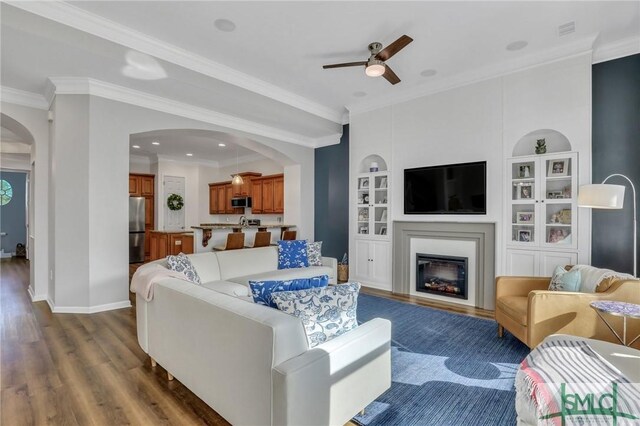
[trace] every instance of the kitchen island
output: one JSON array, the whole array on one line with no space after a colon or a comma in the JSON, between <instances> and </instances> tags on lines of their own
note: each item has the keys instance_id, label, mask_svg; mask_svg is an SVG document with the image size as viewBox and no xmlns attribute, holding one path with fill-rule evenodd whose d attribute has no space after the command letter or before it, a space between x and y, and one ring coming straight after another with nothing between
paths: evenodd
<instances>
[{"instance_id":1,"label":"kitchen island","mask_svg":"<svg viewBox=\"0 0 640 426\"><path fill-rule=\"evenodd\" d=\"M186 254L190 254L194 252L195 245L193 232L181 230L174 231L160 230L152 230L149 232L150 238L150 259L151 261L164 258L169 255L176 255L182 252Z\"/></svg>"},{"instance_id":2,"label":"kitchen island","mask_svg":"<svg viewBox=\"0 0 640 426\"><path fill-rule=\"evenodd\" d=\"M268 231L272 233L271 237L272 243L280 239L281 233L287 230L295 229L296 225L278 223L274 224L244 225L229 223L205 223L198 226L194 226L190 227L194 230L194 249L196 253L211 251L213 246L226 244L227 235L231 232L245 232L245 245L249 245L253 243L256 231Z\"/></svg>"}]
</instances>

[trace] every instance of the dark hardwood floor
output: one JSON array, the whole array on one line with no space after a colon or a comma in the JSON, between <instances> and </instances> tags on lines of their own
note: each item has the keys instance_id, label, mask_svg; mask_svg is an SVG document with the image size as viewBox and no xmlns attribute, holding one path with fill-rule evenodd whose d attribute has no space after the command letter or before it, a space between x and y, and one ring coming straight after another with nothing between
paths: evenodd
<instances>
[{"instance_id":1,"label":"dark hardwood floor","mask_svg":"<svg viewBox=\"0 0 640 426\"><path fill-rule=\"evenodd\" d=\"M151 368L149 358L139 347L136 336L135 307L93 314L52 314L46 302L31 302L27 292L29 268L28 262L22 259L0 261L0 425L52 425L191 425L195 424L228 425L226 421L177 380L168 381L165 370L160 366ZM493 318L493 312L428 301L416 297L394 295L388 292L363 287L363 292L415 304L487 318ZM131 276L140 265L130 265ZM131 302L135 306L135 295L130 294Z\"/></svg>"},{"instance_id":2,"label":"dark hardwood floor","mask_svg":"<svg viewBox=\"0 0 640 426\"><path fill-rule=\"evenodd\" d=\"M148 356L139 347L136 337L135 307L88 315L72 314L52 314L46 302L31 302L27 292L29 267L25 260L1 261L0 304L2 312L0 318L0 390L0 425L12 425L158 425L162 424L183 425L205 424L216 425L228 425L226 421L178 381L167 381L165 370L160 367L151 368Z\"/></svg>"}]
</instances>

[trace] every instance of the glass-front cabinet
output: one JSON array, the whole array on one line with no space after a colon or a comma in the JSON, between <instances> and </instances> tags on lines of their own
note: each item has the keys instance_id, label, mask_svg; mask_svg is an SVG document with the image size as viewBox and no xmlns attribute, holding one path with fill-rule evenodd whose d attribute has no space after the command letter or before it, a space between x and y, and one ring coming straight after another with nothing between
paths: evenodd
<instances>
[{"instance_id":1,"label":"glass-front cabinet","mask_svg":"<svg viewBox=\"0 0 640 426\"><path fill-rule=\"evenodd\" d=\"M374 236L387 238L389 222L389 195L388 191L389 185L389 179L388 172L373 172L359 175L357 179L357 223L356 234L361 235Z\"/></svg>"},{"instance_id":2,"label":"glass-front cabinet","mask_svg":"<svg viewBox=\"0 0 640 426\"><path fill-rule=\"evenodd\" d=\"M507 216L511 219L508 225L509 245L513 247L540 247L558 249L577 249L576 233L577 183L577 154L566 152L513 158L509 160L507 166L508 179L507 186Z\"/></svg>"}]
</instances>

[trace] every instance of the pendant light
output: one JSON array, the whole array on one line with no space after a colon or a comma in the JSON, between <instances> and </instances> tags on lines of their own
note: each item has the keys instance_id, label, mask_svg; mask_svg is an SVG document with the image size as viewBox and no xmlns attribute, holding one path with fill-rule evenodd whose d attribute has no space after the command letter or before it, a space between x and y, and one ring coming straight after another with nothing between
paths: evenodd
<instances>
[{"instance_id":1,"label":"pendant light","mask_svg":"<svg viewBox=\"0 0 640 426\"><path fill-rule=\"evenodd\" d=\"M238 148L236 144L236 173L234 177L233 175L232 181L232 185L242 185L244 182L242 177L239 173L238 168Z\"/></svg>"}]
</instances>

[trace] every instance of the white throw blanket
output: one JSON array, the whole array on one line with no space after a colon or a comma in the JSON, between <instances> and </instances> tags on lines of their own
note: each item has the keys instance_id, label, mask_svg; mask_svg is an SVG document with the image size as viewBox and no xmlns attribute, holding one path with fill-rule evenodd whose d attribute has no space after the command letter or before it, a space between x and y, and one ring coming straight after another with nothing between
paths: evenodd
<instances>
[{"instance_id":1,"label":"white throw blanket","mask_svg":"<svg viewBox=\"0 0 640 426\"><path fill-rule=\"evenodd\" d=\"M163 266L159 265L152 265L154 266L143 267L139 268L133 275L130 287L130 291L139 295L147 301L151 301L153 298L155 284L166 278L176 278L191 283L183 273L170 270Z\"/></svg>"},{"instance_id":2,"label":"white throw blanket","mask_svg":"<svg viewBox=\"0 0 640 426\"><path fill-rule=\"evenodd\" d=\"M570 340L552 340L541 344L533 350L521 364L516 376L515 384L518 394L528 396L535 407L538 424L575 424L570 422L564 423L570 416L575 422L577 416L588 419L588 424L603 425L613 424L611 414L596 414L588 412L576 413L576 411L602 408L601 400L606 407L612 408L615 394L615 410L618 414L618 425L640 423L640 388L637 383L631 383L621 372L595 352L587 342ZM620 413L637 417L638 419L625 418ZM593 402L589 407L589 394L594 396Z\"/></svg>"},{"instance_id":3,"label":"white throw blanket","mask_svg":"<svg viewBox=\"0 0 640 426\"><path fill-rule=\"evenodd\" d=\"M598 285L604 280L611 277L617 277L621 279L636 279L631 275L607 269L598 268L588 265L576 265L571 268L571 271L577 270L580 271L581 281L580 288L580 292L589 293L595 293Z\"/></svg>"}]
</instances>

